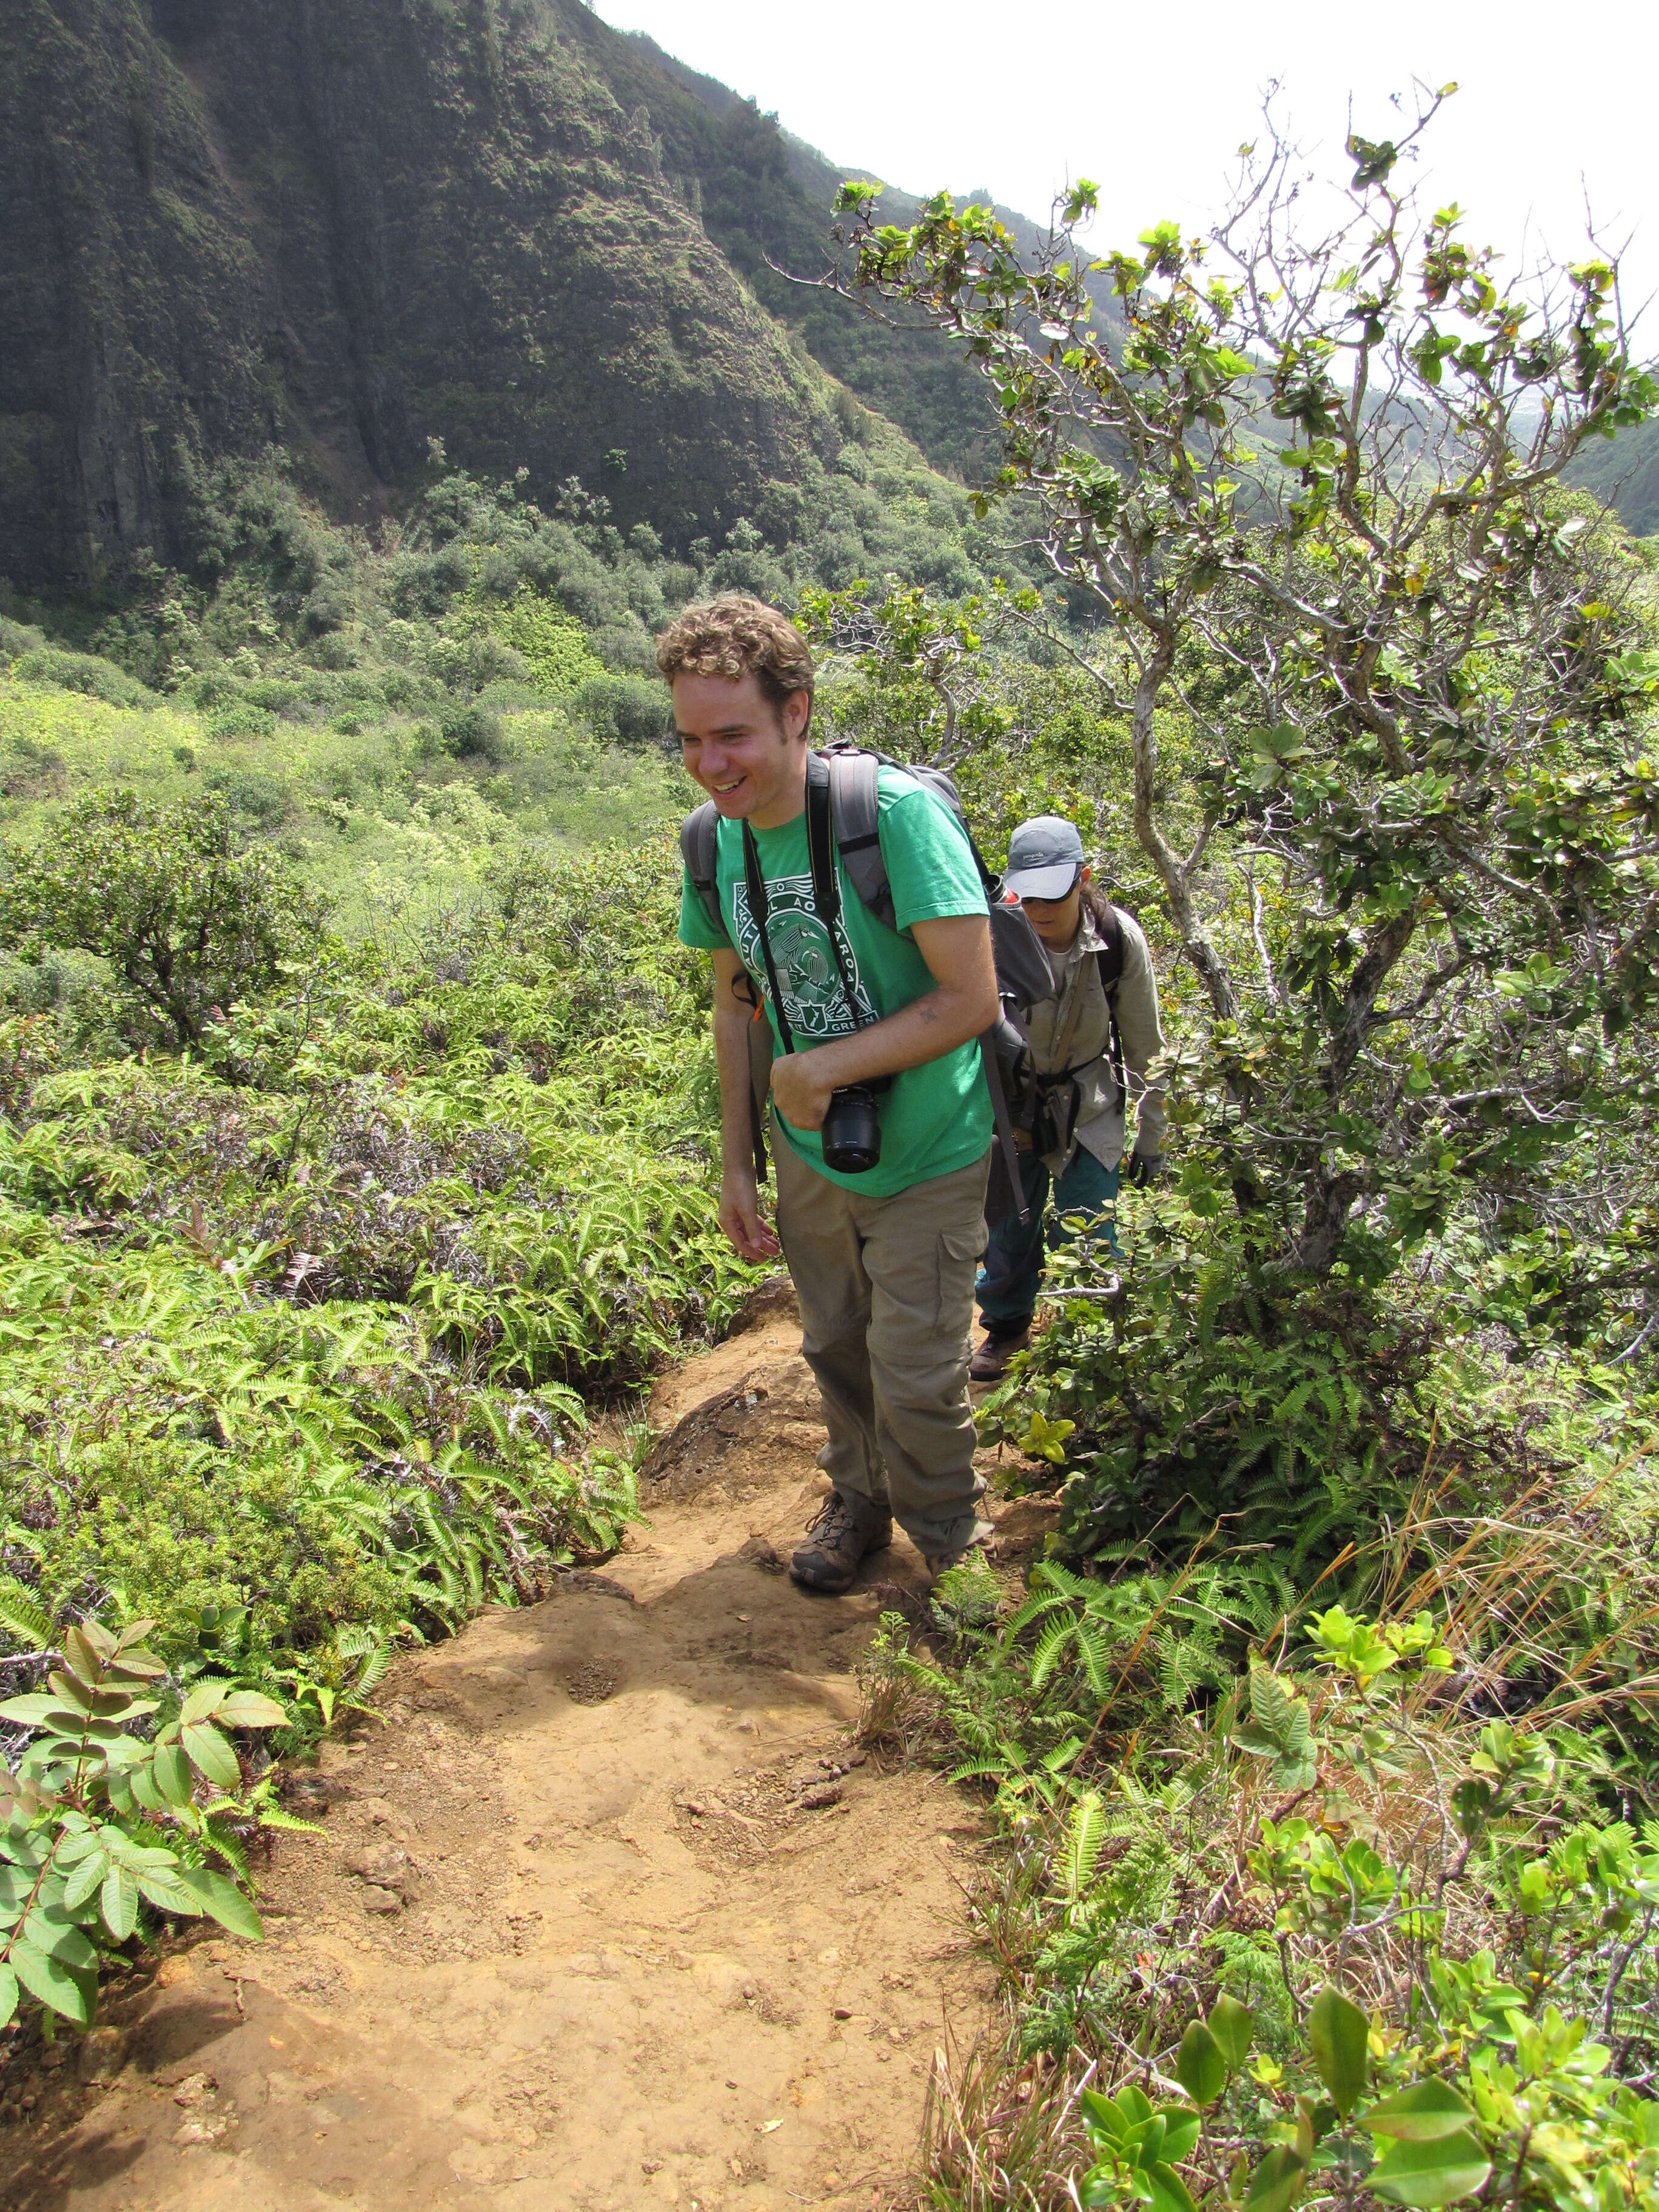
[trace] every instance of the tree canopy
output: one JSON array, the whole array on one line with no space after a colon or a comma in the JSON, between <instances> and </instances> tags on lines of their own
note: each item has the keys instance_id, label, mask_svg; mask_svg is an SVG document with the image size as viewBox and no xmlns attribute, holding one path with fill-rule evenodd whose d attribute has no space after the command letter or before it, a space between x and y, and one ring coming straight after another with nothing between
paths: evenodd
<instances>
[{"instance_id":1,"label":"tree canopy","mask_svg":"<svg viewBox=\"0 0 1659 2212\"><path fill-rule=\"evenodd\" d=\"M1213 1016L1188 1088L1208 1100L1186 1178L1230 1190L1261 1264L1323 1277L1338 1263L1372 1274L1447 1216L1461 1191L1511 1196L1559 1188L1565 1159L1649 1084L1644 1030L1659 945L1659 794L1640 732L1658 676L1640 559L1559 478L1585 443L1645 419L1659 389L1632 356L1610 258L1501 276L1454 204L1424 215L1402 173L1442 94L1395 141L1350 140L1352 168L1322 232L1294 149L1272 130L1243 154L1235 203L1207 240L1159 222L1130 251L1090 258L1074 235L1096 193L1079 184L1037 255L1023 255L993 211L936 196L908 228L882 224L873 186L848 184L841 199L865 295L924 312L964 345L997 394L1004 462L980 502L1032 529L1090 640L1077 655L1133 735L1135 829ZM1088 286L1105 276L1121 305L1128 337L1113 348L1096 331ZM1170 726L1189 740L1161 758ZM1214 895L1218 860L1239 862Z\"/></svg>"}]
</instances>

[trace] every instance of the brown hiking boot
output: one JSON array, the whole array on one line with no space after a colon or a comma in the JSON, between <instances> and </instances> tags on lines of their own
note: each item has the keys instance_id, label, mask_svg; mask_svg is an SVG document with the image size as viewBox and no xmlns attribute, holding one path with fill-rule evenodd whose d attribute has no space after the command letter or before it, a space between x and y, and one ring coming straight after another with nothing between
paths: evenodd
<instances>
[{"instance_id":1,"label":"brown hiking boot","mask_svg":"<svg viewBox=\"0 0 1659 2212\"><path fill-rule=\"evenodd\" d=\"M1012 1334L1000 1334L988 1330L973 1354L968 1369L970 1380L976 1382L992 1382L1000 1379L1012 1357L1029 1345L1030 1332L1029 1325Z\"/></svg>"},{"instance_id":2,"label":"brown hiking boot","mask_svg":"<svg viewBox=\"0 0 1659 2212\"><path fill-rule=\"evenodd\" d=\"M842 1594L851 1587L860 1564L866 1553L884 1549L891 1543L892 1527L890 1509L854 1492L833 1490L808 1527L804 1541L793 1553L790 1564L791 1577L800 1586L827 1594Z\"/></svg>"}]
</instances>

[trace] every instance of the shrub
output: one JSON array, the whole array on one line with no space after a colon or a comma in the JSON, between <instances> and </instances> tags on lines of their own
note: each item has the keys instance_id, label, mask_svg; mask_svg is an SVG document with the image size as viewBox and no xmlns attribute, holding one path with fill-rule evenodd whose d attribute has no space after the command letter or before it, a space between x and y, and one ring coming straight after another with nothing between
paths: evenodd
<instances>
[{"instance_id":1,"label":"shrub","mask_svg":"<svg viewBox=\"0 0 1659 2212\"><path fill-rule=\"evenodd\" d=\"M600 672L581 624L556 604L532 592L526 586L507 605L490 611L489 623L495 634L520 656L526 672L538 690L550 696L560 696Z\"/></svg>"},{"instance_id":2,"label":"shrub","mask_svg":"<svg viewBox=\"0 0 1659 2212\"><path fill-rule=\"evenodd\" d=\"M45 846L8 852L9 872L0 887L0 940L34 961L50 948L78 949L106 958L143 1012L168 1025L180 1045L198 1041L210 1010L271 983L284 957L313 939L320 920L318 907L274 854L240 845L222 797L160 810L145 805L130 791L116 790L83 799L67 811Z\"/></svg>"},{"instance_id":3,"label":"shrub","mask_svg":"<svg viewBox=\"0 0 1659 2212\"><path fill-rule=\"evenodd\" d=\"M280 825L290 811L288 787L276 776L259 769L221 769L213 770L207 780L210 789L222 797L234 819L267 831Z\"/></svg>"},{"instance_id":4,"label":"shrub","mask_svg":"<svg viewBox=\"0 0 1659 2212\"><path fill-rule=\"evenodd\" d=\"M234 698L211 713L207 726L208 736L219 742L272 735L276 727L276 714L250 698Z\"/></svg>"},{"instance_id":5,"label":"shrub","mask_svg":"<svg viewBox=\"0 0 1659 2212\"><path fill-rule=\"evenodd\" d=\"M631 674L595 678L583 684L575 694L574 705L597 736L614 743L641 747L661 742L672 719L671 703L661 683Z\"/></svg>"},{"instance_id":6,"label":"shrub","mask_svg":"<svg viewBox=\"0 0 1659 2212\"><path fill-rule=\"evenodd\" d=\"M476 702L447 706L441 715L440 726L444 750L459 760L482 759L494 764L506 757L507 747L500 716L495 710Z\"/></svg>"},{"instance_id":7,"label":"shrub","mask_svg":"<svg viewBox=\"0 0 1659 2212\"><path fill-rule=\"evenodd\" d=\"M17 678L92 696L114 706L127 708L154 706L155 697L146 686L107 660L48 645L24 652L15 664L14 672Z\"/></svg>"},{"instance_id":8,"label":"shrub","mask_svg":"<svg viewBox=\"0 0 1659 2212\"><path fill-rule=\"evenodd\" d=\"M117 1637L92 1618L58 1631L27 1601L0 1591L0 1620L35 1643L62 1645L62 1662L46 1692L6 1700L0 1718L32 1735L15 1771L0 1766L0 2030L10 2022L23 1996L82 2029L94 2021L100 1971L108 1958L150 1936L149 1915L210 1917L238 1936L257 1942L264 1930L240 1884L249 1877L239 1830L289 1824L273 1804L270 1778L246 1793L231 1732L283 1728L289 1717L272 1698L222 1682L198 1684L181 1702L168 1691L161 1662L143 1643L152 1621L131 1620Z\"/></svg>"}]
</instances>

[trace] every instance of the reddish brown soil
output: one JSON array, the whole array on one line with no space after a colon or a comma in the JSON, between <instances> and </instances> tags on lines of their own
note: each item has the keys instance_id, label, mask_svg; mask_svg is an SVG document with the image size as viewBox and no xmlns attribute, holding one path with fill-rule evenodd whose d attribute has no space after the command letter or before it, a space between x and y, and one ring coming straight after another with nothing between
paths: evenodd
<instances>
[{"instance_id":1,"label":"reddish brown soil","mask_svg":"<svg viewBox=\"0 0 1659 2212\"><path fill-rule=\"evenodd\" d=\"M488 1613L453 1641L400 1663L380 1725L323 1751L325 1835L282 1838L263 1882L267 1942L198 1942L111 2003L108 2027L55 2066L1 2085L0 2201L14 2212L315 2212L348 2202L391 2208L601 2212L656 2204L778 2212L796 2203L884 2206L905 2196L941 2021L972 2032L988 1997L988 1974L967 1934L962 1886L982 1844L976 1807L927 1772L854 1758L855 1669L884 1603L923 1588L921 1563L901 1538L848 1599L816 1601L793 1588L780 1565L824 1485L813 1463L823 1435L791 1306L773 1299L744 1333L666 1379L653 1409L666 1426L643 1486L649 1519L602 1573L571 1576L544 1605ZM1029 1504L1012 1513L1010 1536L1030 1536L1042 1518Z\"/></svg>"}]
</instances>

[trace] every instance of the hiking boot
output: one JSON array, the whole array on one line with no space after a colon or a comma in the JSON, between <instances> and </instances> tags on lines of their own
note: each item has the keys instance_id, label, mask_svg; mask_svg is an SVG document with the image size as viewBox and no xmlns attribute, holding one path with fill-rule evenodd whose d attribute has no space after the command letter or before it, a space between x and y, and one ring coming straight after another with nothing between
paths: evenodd
<instances>
[{"instance_id":1,"label":"hiking boot","mask_svg":"<svg viewBox=\"0 0 1659 2212\"><path fill-rule=\"evenodd\" d=\"M1011 1334L1003 1334L989 1329L972 1355L969 1369L969 1379L975 1382L992 1382L1000 1379L1012 1357L1029 1345L1030 1330L1029 1324Z\"/></svg>"},{"instance_id":2,"label":"hiking boot","mask_svg":"<svg viewBox=\"0 0 1659 2212\"><path fill-rule=\"evenodd\" d=\"M831 1595L842 1594L852 1586L860 1563L866 1553L886 1548L891 1542L892 1525L890 1508L854 1492L831 1492L808 1527L804 1541L793 1553L790 1564L791 1577L802 1587Z\"/></svg>"}]
</instances>

